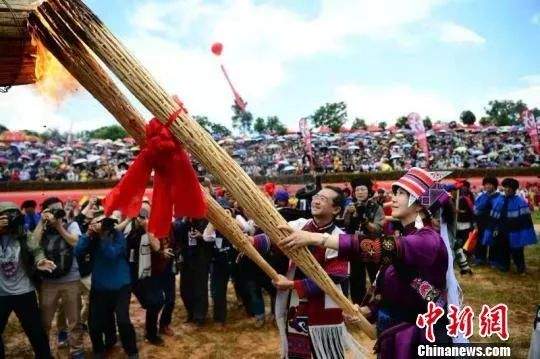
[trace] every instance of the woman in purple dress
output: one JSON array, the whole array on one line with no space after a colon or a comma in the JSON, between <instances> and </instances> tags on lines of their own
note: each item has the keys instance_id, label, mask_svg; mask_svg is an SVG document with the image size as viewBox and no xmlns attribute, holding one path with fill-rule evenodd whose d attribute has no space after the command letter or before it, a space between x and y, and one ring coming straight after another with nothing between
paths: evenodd
<instances>
[{"instance_id":1,"label":"woman in purple dress","mask_svg":"<svg viewBox=\"0 0 540 359\"><path fill-rule=\"evenodd\" d=\"M359 308L363 314L376 323L378 334L378 338L375 349L380 358L415 358L418 344L427 343L425 330L416 327L416 320L419 314L425 314L430 300L447 311L447 304L458 304L456 279L451 265L453 260L447 245L437 230L432 227L431 219L438 215L441 204L448 200L449 196L438 181L448 173L430 173L419 168L412 168L401 178L393 184L392 216L400 221L404 228L402 235L398 237L368 238L344 233L338 236L327 236L320 234L283 228L291 233L281 244L286 247L295 248L311 245L317 245L338 250L340 257L350 259L359 259L366 262L380 263L381 267L376 279L372 299L368 306ZM443 315L434 326L435 342L440 345L453 343L446 330L447 317Z\"/></svg>"}]
</instances>

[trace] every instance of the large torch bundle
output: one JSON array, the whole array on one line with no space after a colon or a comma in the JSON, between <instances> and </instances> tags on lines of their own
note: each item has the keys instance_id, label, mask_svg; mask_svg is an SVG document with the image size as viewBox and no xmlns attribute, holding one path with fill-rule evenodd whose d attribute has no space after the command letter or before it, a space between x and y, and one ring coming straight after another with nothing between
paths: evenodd
<instances>
[{"instance_id":1,"label":"large torch bundle","mask_svg":"<svg viewBox=\"0 0 540 359\"><path fill-rule=\"evenodd\" d=\"M97 17L79 0L51 0L43 3L38 9L38 15L31 16L31 21L48 48L58 59L118 120L140 142L144 141L144 130L142 118L131 106L106 75L101 67L87 52L86 47L93 51L101 60L123 83L146 108L163 124L167 126L174 137L228 189L250 217L263 229L274 243L278 243L287 235L277 227L287 224L271 203L241 168L188 113L184 108L171 98L149 73L128 51ZM346 297L337 288L330 278L306 248L296 250L288 250L284 253L294 261L303 272L314 280L348 315L359 317L362 330L371 338L375 339L375 330ZM236 225L215 202L209 201L208 217L229 239L242 237ZM245 240L237 240L239 246L256 257L254 250ZM276 275L267 268L269 276Z\"/></svg>"},{"instance_id":2,"label":"large torch bundle","mask_svg":"<svg viewBox=\"0 0 540 359\"><path fill-rule=\"evenodd\" d=\"M145 123L141 114L133 107L122 93L80 40L68 31L64 23L55 21L51 18L45 18L32 13L29 20L33 25L33 32L40 40L78 81L108 110L137 142L141 147L145 147ZM262 257L246 238L235 221L210 195L206 194L205 198L208 206L207 219L241 251L257 264L270 278L277 279L278 274ZM65 33L66 37L59 37L58 33Z\"/></svg>"}]
</instances>

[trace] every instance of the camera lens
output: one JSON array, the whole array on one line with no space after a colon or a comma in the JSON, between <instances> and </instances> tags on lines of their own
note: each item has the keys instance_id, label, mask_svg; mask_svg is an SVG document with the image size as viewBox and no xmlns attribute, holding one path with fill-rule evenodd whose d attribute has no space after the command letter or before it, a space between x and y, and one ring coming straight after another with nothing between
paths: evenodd
<instances>
[{"instance_id":1,"label":"camera lens","mask_svg":"<svg viewBox=\"0 0 540 359\"><path fill-rule=\"evenodd\" d=\"M56 209L52 211L53 216L57 219L61 219L65 217L66 216L66 212L62 209Z\"/></svg>"}]
</instances>

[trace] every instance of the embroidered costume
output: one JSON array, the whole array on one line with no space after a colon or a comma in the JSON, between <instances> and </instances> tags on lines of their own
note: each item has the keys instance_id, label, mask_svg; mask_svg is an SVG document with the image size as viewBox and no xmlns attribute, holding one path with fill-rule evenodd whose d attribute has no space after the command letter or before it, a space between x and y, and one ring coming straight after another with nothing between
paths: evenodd
<instances>
[{"instance_id":1,"label":"embroidered costume","mask_svg":"<svg viewBox=\"0 0 540 359\"><path fill-rule=\"evenodd\" d=\"M294 290L278 291L276 302L276 320L280 333L282 344L282 356L288 358L345 358L345 348L352 348L352 339L343 322L342 310L309 278L290 261L287 277L294 282ZM310 251L339 288L348 277L349 271L348 261L338 258L338 254L335 250L318 247L309 247ZM314 221L302 218L288 223L291 227L311 232L324 233L335 235L343 233L333 222L323 227L317 227ZM270 249L270 242L265 233L254 237L254 245L260 252L267 253Z\"/></svg>"},{"instance_id":2,"label":"embroidered costume","mask_svg":"<svg viewBox=\"0 0 540 359\"><path fill-rule=\"evenodd\" d=\"M456 292L454 288L448 288L448 284L457 285L453 271L448 269L452 261L449 246L432 226L429 219L425 219L421 224L418 220L405 227L401 236L370 239L357 235L343 234L339 235L339 258L378 263L382 265L376 280L375 296L368 306L371 311L370 319L376 322L378 338L375 348L380 358L415 358L417 345L427 341L424 330L419 329L416 325L417 316L426 312L430 300L445 310L449 301L447 295L449 291ZM409 205L418 202L431 216L439 209L440 203L450 197L437 181L442 177L414 167L404 176L394 183L394 187L400 187L410 193ZM451 343L452 339L446 333L446 317L442 317L433 328L437 344Z\"/></svg>"}]
</instances>

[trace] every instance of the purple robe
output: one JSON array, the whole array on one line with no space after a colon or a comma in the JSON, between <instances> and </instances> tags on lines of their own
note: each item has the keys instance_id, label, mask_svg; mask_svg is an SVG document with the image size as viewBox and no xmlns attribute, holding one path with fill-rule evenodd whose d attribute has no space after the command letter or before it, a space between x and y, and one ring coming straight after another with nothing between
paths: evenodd
<instances>
[{"instance_id":1,"label":"purple robe","mask_svg":"<svg viewBox=\"0 0 540 359\"><path fill-rule=\"evenodd\" d=\"M378 337L376 348L382 359L391 358L407 359L416 357L417 345L425 341L425 331L416 327L415 321L418 315L426 312L428 301L410 283L417 278L430 283L434 288L442 293L446 287L446 274L448 263L448 256L445 244L439 233L429 226L418 230L412 225L405 227L404 235L395 239L395 248L391 259L386 258L386 265L382 266L376 282L376 297L381 299L369 306L377 321ZM354 235L341 234L339 240L339 256L351 260L371 261L384 263L385 259L380 250L384 243L376 240L361 244L362 239ZM437 341L446 341L450 339L444 333L436 332ZM444 325L439 324L438 329L445 329ZM438 322L442 324L444 317Z\"/></svg>"}]
</instances>

